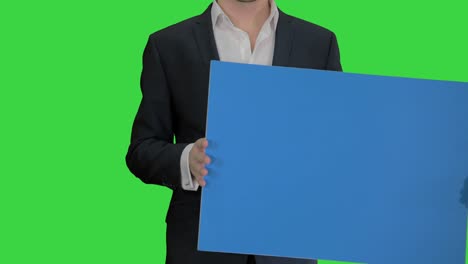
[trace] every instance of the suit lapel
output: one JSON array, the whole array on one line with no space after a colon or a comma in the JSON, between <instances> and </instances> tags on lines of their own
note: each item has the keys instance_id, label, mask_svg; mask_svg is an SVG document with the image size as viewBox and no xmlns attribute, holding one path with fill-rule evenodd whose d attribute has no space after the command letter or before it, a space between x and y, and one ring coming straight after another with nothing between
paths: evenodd
<instances>
[{"instance_id":1,"label":"suit lapel","mask_svg":"<svg viewBox=\"0 0 468 264\"><path fill-rule=\"evenodd\" d=\"M195 39L203 61L208 65L211 60L220 60L216 45L211 18L211 9L212 5L210 5L204 13L197 18L193 30ZM287 15L280 10L279 11L279 18L276 32L275 45L273 57L273 66L288 66L290 55L291 55L293 38L292 17Z\"/></svg>"},{"instance_id":2,"label":"suit lapel","mask_svg":"<svg viewBox=\"0 0 468 264\"><path fill-rule=\"evenodd\" d=\"M292 49L293 38L292 17L287 15L280 10L279 10L279 18L276 31L275 45L273 59L273 66L288 66L291 53Z\"/></svg>"},{"instance_id":3,"label":"suit lapel","mask_svg":"<svg viewBox=\"0 0 468 264\"><path fill-rule=\"evenodd\" d=\"M210 60L219 60L219 57L214 36L212 23L211 18L211 4L206 11L197 18L193 29L196 42L202 57L203 62L209 65Z\"/></svg>"}]
</instances>

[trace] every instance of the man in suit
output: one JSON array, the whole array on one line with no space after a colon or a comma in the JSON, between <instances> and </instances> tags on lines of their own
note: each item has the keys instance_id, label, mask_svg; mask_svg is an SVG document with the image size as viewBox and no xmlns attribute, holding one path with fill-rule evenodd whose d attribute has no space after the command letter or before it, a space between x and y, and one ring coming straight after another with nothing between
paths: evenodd
<instances>
[{"instance_id":1,"label":"man in suit","mask_svg":"<svg viewBox=\"0 0 468 264\"><path fill-rule=\"evenodd\" d=\"M201 189L206 183L203 178L208 172L205 166L212 161L205 153L209 141L204 139L207 108L207 98L209 74L209 64L211 60L341 71L339 52L336 37L332 32L319 26L288 15L279 10L273 0L217 0L202 14L151 34L143 54L143 68L141 79L142 100L133 124L131 141L126 158L127 165L131 172L147 184L157 184L171 188L173 193L166 219L167 227L167 251L166 264L183 264L187 263L200 264L236 264L253 263L262 264L299 263L317 263L312 260L305 260L204 252L197 251L198 222ZM172 143L175 135L176 144Z\"/></svg>"}]
</instances>

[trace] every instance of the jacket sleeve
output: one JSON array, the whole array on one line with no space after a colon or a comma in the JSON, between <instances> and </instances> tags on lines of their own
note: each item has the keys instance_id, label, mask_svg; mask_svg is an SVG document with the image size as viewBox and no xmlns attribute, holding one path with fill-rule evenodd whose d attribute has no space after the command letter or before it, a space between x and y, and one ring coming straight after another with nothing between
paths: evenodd
<instances>
[{"instance_id":1,"label":"jacket sleeve","mask_svg":"<svg viewBox=\"0 0 468 264\"><path fill-rule=\"evenodd\" d=\"M342 71L342 68L340 60L340 53L336 37L334 33L332 33L331 36L329 50L328 57L328 61L326 70L337 71Z\"/></svg>"},{"instance_id":2,"label":"jacket sleeve","mask_svg":"<svg viewBox=\"0 0 468 264\"><path fill-rule=\"evenodd\" d=\"M183 149L189 144L173 144L173 115L171 103L171 96L160 55L154 39L150 37L144 51L143 58L143 68L140 81L142 96L138 111L134 120L131 136L131 140L126 157L126 164L131 172L145 183L161 185L174 189L180 187L181 181L180 160Z\"/></svg>"}]
</instances>

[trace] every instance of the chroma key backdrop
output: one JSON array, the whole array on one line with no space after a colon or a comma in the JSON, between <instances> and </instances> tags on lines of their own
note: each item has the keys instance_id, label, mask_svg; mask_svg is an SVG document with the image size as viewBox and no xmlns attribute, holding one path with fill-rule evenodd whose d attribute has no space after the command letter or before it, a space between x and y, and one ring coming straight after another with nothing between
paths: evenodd
<instances>
[{"instance_id":1,"label":"chroma key backdrop","mask_svg":"<svg viewBox=\"0 0 468 264\"><path fill-rule=\"evenodd\" d=\"M1 44L0 53L0 118L1 122L0 153L0 263L165 263L165 217L171 193L170 189L143 184L127 170L124 159L129 142L131 125L141 97L139 86L143 49L149 34L177 22L203 12L211 0L133 1L84 1L4 1L0 3ZM345 72L468 82L468 0L419 1L341 1L277 0L277 4L284 12L326 27L336 33L341 52ZM319 261L324 264L333 262Z\"/></svg>"}]
</instances>

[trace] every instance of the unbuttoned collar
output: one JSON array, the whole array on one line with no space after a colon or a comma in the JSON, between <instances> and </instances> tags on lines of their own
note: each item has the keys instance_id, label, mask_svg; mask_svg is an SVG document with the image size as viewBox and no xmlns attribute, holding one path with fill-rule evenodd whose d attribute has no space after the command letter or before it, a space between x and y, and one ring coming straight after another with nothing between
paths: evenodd
<instances>
[{"instance_id":1,"label":"unbuttoned collar","mask_svg":"<svg viewBox=\"0 0 468 264\"><path fill-rule=\"evenodd\" d=\"M224 12L217 2L218 1L214 0L213 3L211 11L211 15L213 28L214 28L224 21L226 21L231 25L229 26L235 27L231 20L229 18ZM270 4L270 14L266 21L267 22L268 20L270 26L262 28L262 32L264 30L265 34L269 35L272 32L276 31L277 26L279 18L279 12L276 4L274 0L269 0Z\"/></svg>"}]
</instances>

